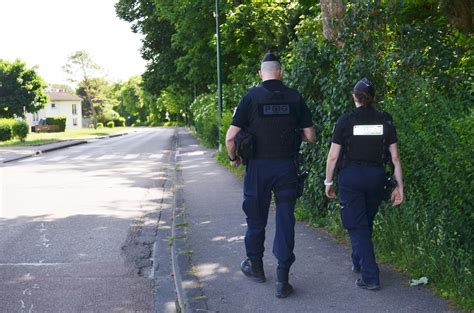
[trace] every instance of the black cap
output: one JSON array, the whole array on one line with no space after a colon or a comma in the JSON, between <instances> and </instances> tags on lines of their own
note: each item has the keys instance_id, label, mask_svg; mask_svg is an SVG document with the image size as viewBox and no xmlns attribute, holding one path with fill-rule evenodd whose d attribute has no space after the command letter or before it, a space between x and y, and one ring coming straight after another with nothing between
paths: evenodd
<instances>
[{"instance_id":1,"label":"black cap","mask_svg":"<svg viewBox=\"0 0 474 313\"><path fill-rule=\"evenodd\" d=\"M373 85L368 79L364 77L364 78L358 81L354 87L353 90L354 91L362 92L367 94L373 97L374 95L375 97L375 89Z\"/></svg>"},{"instance_id":2,"label":"black cap","mask_svg":"<svg viewBox=\"0 0 474 313\"><path fill-rule=\"evenodd\" d=\"M262 63L264 62L275 61L279 63L280 63L280 62L277 56L272 52L267 52L264 56L261 62Z\"/></svg>"}]
</instances>

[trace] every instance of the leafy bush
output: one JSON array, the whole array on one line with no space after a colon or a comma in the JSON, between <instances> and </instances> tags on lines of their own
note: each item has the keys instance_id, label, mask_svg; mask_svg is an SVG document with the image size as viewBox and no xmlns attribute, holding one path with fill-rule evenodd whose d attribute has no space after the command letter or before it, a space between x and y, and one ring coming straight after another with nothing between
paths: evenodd
<instances>
[{"instance_id":1,"label":"leafy bush","mask_svg":"<svg viewBox=\"0 0 474 313\"><path fill-rule=\"evenodd\" d=\"M66 128L66 123L67 117L65 116L56 116L54 117L47 117L46 120L46 124L49 125L58 125L59 129L59 132L64 132Z\"/></svg>"},{"instance_id":2,"label":"leafy bush","mask_svg":"<svg viewBox=\"0 0 474 313\"><path fill-rule=\"evenodd\" d=\"M216 147L218 144L218 116L217 95L214 93L209 93L198 96L191 106L191 110L193 114L194 118L194 124L196 131L202 140L205 145L212 147Z\"/></svg>"},{"instance_id":3,"label":"leafy bush","mask_svg":"<svg viewBox=\"0 0 474 313\"><path fill-rule=\"evenodd\" d=\"M125 125L125 121L127 120L123 117L118 117L113 120L115 128L116 127L124 127Z\"/></svg>"},{"instance_id":4,"label":"leafy bush","mask_svg":"<svg viewBox=\"0 0 474 313\"><path fill-rule=\"evenodd\" d=\"M108 121L106 124L107 127L109 128L113 128L115 125L114 121Z\"/></svg>"},{"instance_id":5,"label":"leafy bush","mask_svg":"<svg viewBox=\"0 0 474 313\"><path fill-rule=\"evenodd\" d=\"M12 126L12 133L13 137L16 137L20 139L20 141L24 141L24 140L27 136L29 132L29 126L27 122L23 120L17 120Z\"/></svg>"},{"instance_id":6,"label":"leafy bush","mask_svg":"<svg viewBox=\"0 0 474 313\"><path fill-rule=\"evenodd\" d=\"M474 168L474 134L472 77L474 60L472 49L467 48L474 42L448 26L442 18L406 20L395 6L391 9L368 2L348 5L344 24L350 26L341 30L339 41L345 43L341 47L309 35L301 38L294 44L287 63L288 82L302 91L314 116L316 132L319 136L315 144L305 145L306 162L312 168L298 214L339 234L343 234L337 201L328 201L324 193L323 183L326 158L334 123L341 114L352 109L351 89L357 80L365 76L375 83L378 109L390 112L394 118L404 172L406 200L401 208L382 207L375 224L374 241L380 258L390 261L414 276L428 276L440 294L467 308L474 308L474 245L474 217L472 213Z\"/></svg>"},{"instance_id":7,"label":"leafy bush","mask_svg":"<svg viewBox=\"0 0 474 313\"><path fill-rule=\"evenodd\" d=\"M220 134L220 142L225 148L225 134L232 120L232 113L238 104L239 100L246 92L248 87L254 83L256 79L254 75L249 75L242 84L230 85L223 85L223 106L221 132L219 135L218 123L218 118L219 118L217 93L216 91L199 95L191 105L190 109L192 114L194 125L196 132L206 146L217 147L219 143L219 136Z\"/></svg>"},{"instance_id":8,"label":"leafy bush","mask_svg":"<svg viewBox=\"0 0 474 313\"><path fill-rule=\"evenodd\" d=\"M11 139L12 137L12 127L15 122L15 120L13 119L6 119L2 118L1 120L0 118L0 141L7 141Z\"/></svg>"}]
</instances>

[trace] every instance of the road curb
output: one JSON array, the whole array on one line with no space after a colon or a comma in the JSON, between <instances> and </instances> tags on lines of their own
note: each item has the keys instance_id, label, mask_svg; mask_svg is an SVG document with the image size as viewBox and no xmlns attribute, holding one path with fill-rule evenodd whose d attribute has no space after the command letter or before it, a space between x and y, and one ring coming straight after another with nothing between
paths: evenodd
<instances>
[{"instance_id":1,"label":"road curb","mask_svg":"<svg viewBox=\"0 0 474 313\"><path fill-rule=\"evenodd\" d=\"M40 154L54 151L73 146L75 146L87 143L87 141L85 140L81 140L77 141L65 144L66 145L61 145L57 147L48 148L43 150L39 150L35 153L37 154Z\"/></svg>"},{"instance_id":2,"label":"road curb","mask_svg":"<svg viewBox=\"0 0 474 313\"><path fill-rule=\"evenodd\" d=\"M178 165L179 149L179 134L176 134L176 149L174 155L174 159L170 165L174 166L174 193L171 232L173 240L171 248L171 258L172 268L176 291L177 299L177 310L182 313L203 312L209 312L207 304L207 299L203 294L198 278L195 276L191 260L192 250L190 250L187 242L188 230L189 229L185 211L181 172Z\"/></svg>"}]
</instances>

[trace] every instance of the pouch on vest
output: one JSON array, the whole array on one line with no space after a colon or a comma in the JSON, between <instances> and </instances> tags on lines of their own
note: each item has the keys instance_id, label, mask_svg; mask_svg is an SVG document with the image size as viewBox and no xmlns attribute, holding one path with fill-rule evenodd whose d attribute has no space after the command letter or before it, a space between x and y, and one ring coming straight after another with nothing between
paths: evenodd
<instances>
[{"instance_id":1,"label":"pouch on vest","mask_svg":"<svg viewBox=\"0 0 474 313\"><path fill-rule=\"evenodd\" d=\"M234 139L234 143L236 147L236 152L237 156L241 158L243 162L243 164L247 164L247 161L255 157L255 149L256 151L255 139L254 135L248 132L242 130L236 135Z\"/></svg>"}]
</instances>

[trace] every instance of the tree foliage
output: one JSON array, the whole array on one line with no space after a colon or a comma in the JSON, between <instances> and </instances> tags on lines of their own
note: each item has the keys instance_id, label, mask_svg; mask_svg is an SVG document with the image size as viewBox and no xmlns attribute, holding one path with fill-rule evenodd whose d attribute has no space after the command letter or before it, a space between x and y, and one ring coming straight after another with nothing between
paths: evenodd
<instances>
[{"instance_id":1,"label":"tree foliage","mask_svg":"<svg viewBox=\"0 0 474 313\"><path fill-rule=\"evenodd\" d=\"M127 125L148 124L151 112L154 105L154 98L149 96L142 86L142 78L137 76L138 77L131 77L127 82L115 85L115 96L117 100L117 103L114 108L121 116L125 117ZM160 118L153 117L153 121Z\"/></svg>"},{"instance_id":2,"label":"tree foliage","mask_svg":"<svg viewBox=\"0 0 474 313\"><path fill-rule=\"evenodd\" d=\"M11 62L0 59L0 117L10 118L15 116L20 117L24 117L24 111L33 113L43 108L48 99L44 91L45 83L37 73L35 69L28 68L26 64L19 60Z\"/></svg>"},{"instance_id":3,"label":"tree foliage","mask_svg":"<svg viewBox=\"0 0 474 313\"><path fill-rule=\"evenodd\" d=\"M80 91L86 105L84 105L86 117L90 113L95 128L97 124L97 116L96 107L100 105L101 98L97 96L99 88L97 84L100 79L98 80L100 76L100 67L86 51L77 51L69 55L67 63L63 67L64 72L68 75L69 82L79 84Z\"/></svg>"}]
</instances>

